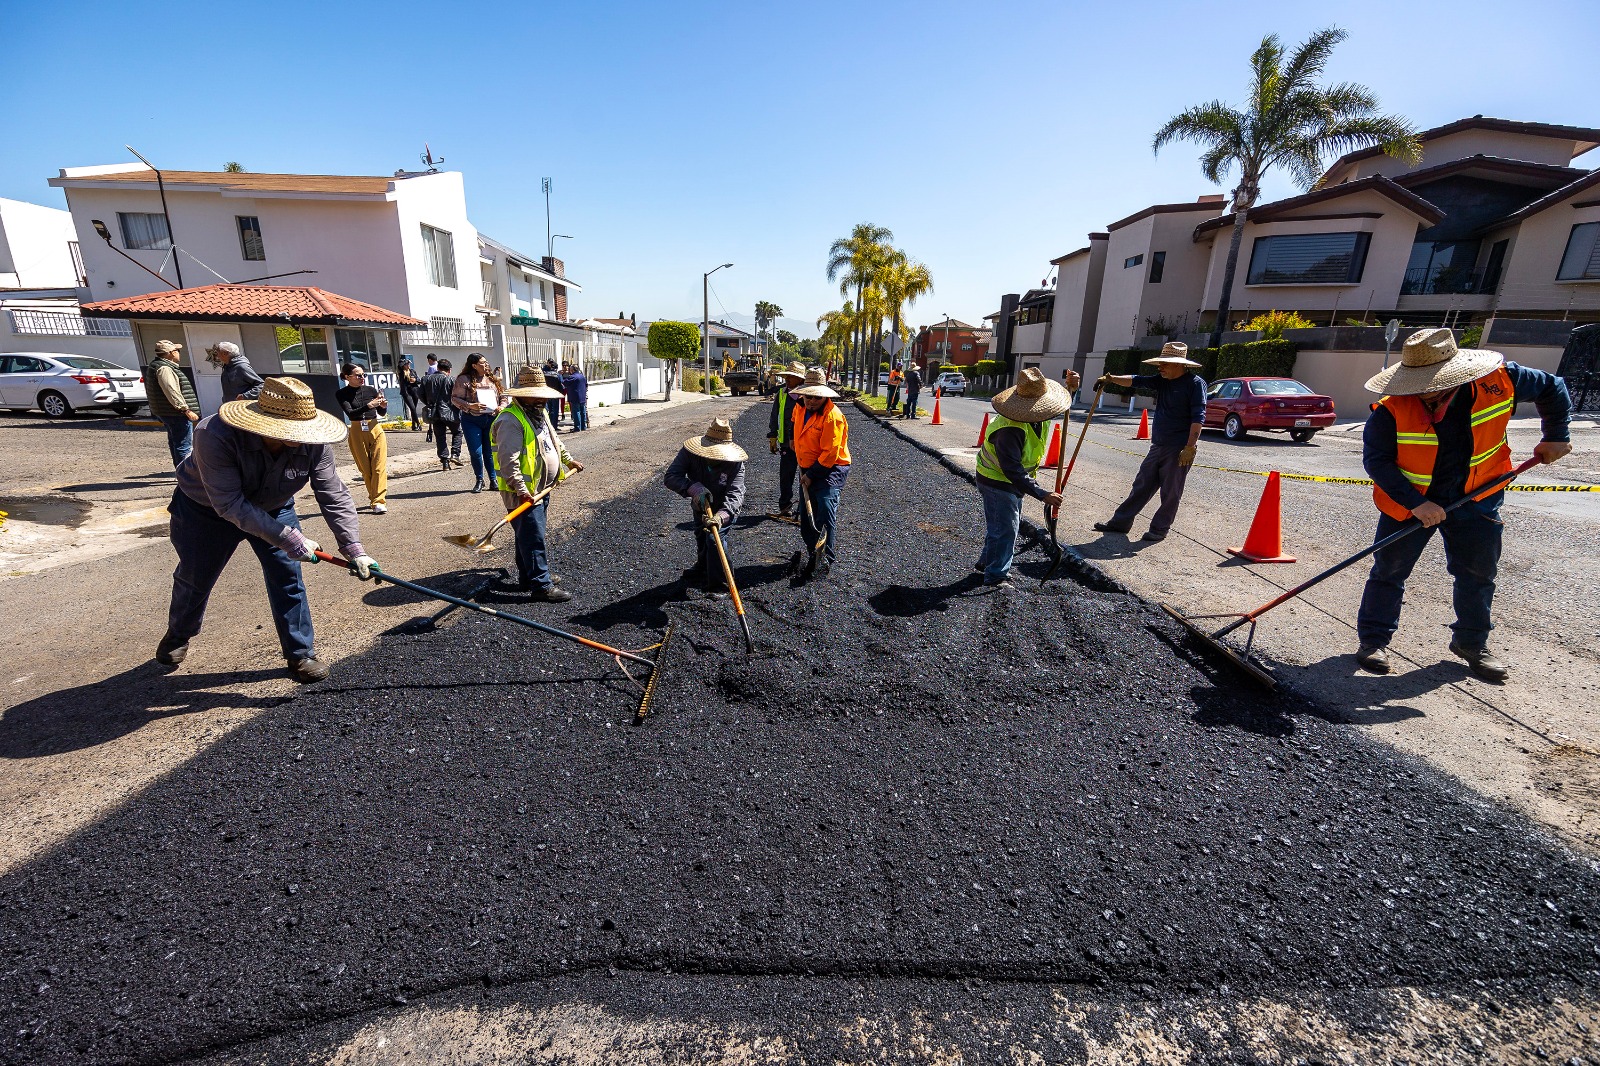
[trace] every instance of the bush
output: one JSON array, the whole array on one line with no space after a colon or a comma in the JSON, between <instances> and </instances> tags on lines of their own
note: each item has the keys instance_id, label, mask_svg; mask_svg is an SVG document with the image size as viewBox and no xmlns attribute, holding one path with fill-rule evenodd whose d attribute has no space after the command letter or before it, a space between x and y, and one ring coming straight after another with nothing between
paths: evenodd
<instances>
[{"instance_id":1,"label":"bush","mask_svg":"<svg viewBox=\"0 0 1600 1066\"><path fill-rule=\"evenodd\" d=\"M976 377L993 377L1002 375L1005 371L1005 364L999 360L987 359L978 361L969 368L972 375Z\"/></svg>"},{"instance_id":2,"label":"bush","mask_svg":"<svg viewBox=\"0 0 1600 1066\"><path fill-rule=\"evenodd\" d=\"M683 371L681 389L686 392L702 392L703 369L685 366ZM713 393L723 392L725 385L720 375L713 373L711 377L711 388Z\"/></svg>"},{"instance_id":3,"label":"bush","mask_svg":"<svg viewBox=\"0 0 1600 1066\"><path fill-rule=\"evenodd\" d=\"M1259 315L1237 327L1243 331L1260 331L1262 340L1281 340L1286 329L1314 328L1316 324L1295 312L1281 312L1275 310Z\"/></svg>"},{"instance_id":4,"label":"bush","mask_svg":"<svg viewBox=\"0 0 1600 1066\"><path fill-rule=\"evenodd\" d=\"M1216 362L1215 376L1220 378L1245 376L1271 376L1292 377L1298 349L1293 342L1279 339L1224 345Z\"/></svg>"},{"instance_id":5,"label":"bush","mask_svg":"<svg viewBox=\"0 0 1600 1066\"><path fill-rule=\"evenodd\" d=\"M939 366L937 373L957 373L961 372L961 368L953 364L948 363L944 363Z\"/></svg>"},{"instance_id":6,"label":"bush","mask_svg":"<svg viewBox=\"0 0 1600 1066\"><path fill-rule=\"evenodd\" d=\"M888 373L891 369L890 362L884 361L879 363L879 371L883 373Z\"/></svg>"},{"instance_id":7,"label":"bush","mask_svg":"<svg viewBox=\"0 0 1600 1066\"><path fill-rule=\"evenodd\" d=\"M691 360L701 357L701 340L699 327L692 323L673 321L658 321L651 324L648 334L648 345L651 357L664 361L675 360Z\"/></svg>"},{"instance_id":8,"label":"bush","mask_svg":"<svg viewBox=\"0 0 1600 1066\"><path fill-rule=\"evenodd\" d=\"M1483 325L1475 325L1458 331L1457 342L1459 348L1477 348L1481 345L1484 329Z\"/></svg>"}]
</instances>

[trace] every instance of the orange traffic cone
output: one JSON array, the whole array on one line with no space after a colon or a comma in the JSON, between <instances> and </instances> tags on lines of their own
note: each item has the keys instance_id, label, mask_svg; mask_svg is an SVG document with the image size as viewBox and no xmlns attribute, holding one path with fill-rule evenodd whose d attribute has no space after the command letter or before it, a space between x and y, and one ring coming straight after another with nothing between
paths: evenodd
<instances>
[{"instance_id":1,"label":"orange traffic cone","mask_svg":"<svg viewBox=\"0 0 1600 1066\"><path fill-rule=\"evenodd\" d=\"M1279 472L1271 471L1268 480L1243 547L1226 549L1229 553L1255 563L1294 563L1296 558L1282 553L1281 494Z\"/></svg>"},{"instance_id":2,"label":"orange traffic cone","mask_svg":"<svg viewBox=\"0 0 1600 1066\"><path fill-rule=\"evenodd\" d=\"M1042 465L1048 467L1052 467L1059 463L1061 443L1061 424L1056 421L1053 431Z\"/></svg>"},{"instance_id":3,"label":"orange traffic cone","mask_svg":"<svg viewBox=\"0 0 1600 1066\"><path fill-rule=\"evenodd\" d=\"M1144 408L1141 413L1141 421L1138 429L1135 435L1129 439L1138 440L1147 440L1151 439L1149 424L1149 408Z\"/></svg>"},{"instance_id":4,"label":"orange traffic cone","mask_svg":"<svg viewBox=\"0 0 1600 1066\"><path fill-rule=\"evenodd\" d=\"M984 442L987 429L989 423L990 415L986 411L981 425L977 441L973 447L981 448Z\"/></svg>"},{"instance_id":5,"label":"orange traffic cone","mask_svg":"<svg viewBox=\"0 0 1600 1066\"><path fill-rule=\"evenodd\" d=\"M942 425L939 395L936 390L936 395L935 404L930 422L930 425Z\"/></svg>"}]
</instances>

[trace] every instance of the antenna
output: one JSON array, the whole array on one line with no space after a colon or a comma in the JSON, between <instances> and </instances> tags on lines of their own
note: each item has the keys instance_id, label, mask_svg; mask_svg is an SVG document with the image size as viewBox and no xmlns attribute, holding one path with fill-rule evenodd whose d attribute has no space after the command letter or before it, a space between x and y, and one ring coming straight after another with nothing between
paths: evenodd
<instances>
[{"instance_id":1,"label":"antenna","mask_svg":"<svg viewBox=\"0 0 1600 1066\"><path fill-rule=\"evenodd\" d=\"M439 165L446 161L442 158L434 158L431 153L431 148L427 142L425 142L425 151L419 157L429 173L436 173Z\"/></svg>"},{"instance_id":2,"label":"antenna","mask_svg":"<svg viewBox=\"0 0 1600 1066\"><path fill-rule=\"evenodd\" d=\"M553 239L551 231L550 198L553 183L550 177L541 178L542 190L545 201L547 221L547 257L553 258Z\"/></svg>"}]
</instances>

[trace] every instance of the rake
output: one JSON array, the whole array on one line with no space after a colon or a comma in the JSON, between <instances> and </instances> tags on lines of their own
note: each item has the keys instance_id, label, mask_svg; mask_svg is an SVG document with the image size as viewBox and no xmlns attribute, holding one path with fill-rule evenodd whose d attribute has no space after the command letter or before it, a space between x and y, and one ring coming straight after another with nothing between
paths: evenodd
<instances>
[{"instance_id":1,"label":"rake","mask_svg":"<svg viewBox=\"0 0 1600 1066\"><path fill-rule=\"evenodd\" d=\"M725 580L742 629L748 653L753 652L753 643L749 624L739 591L736 586L731 566L727 557L720 533L720 528L708 501L704 506L704 519L715 546Z\"/></svg>"},{"instance_id":2,"label":"rake","mask_svg":"<svg viewBox=\"0 0 1600 1066\"><path fill-rule=\"evenodd\" d=\"M1259 683L1270 689L1276 687L1277 681L1267 668L1252 662L1250 658L1259 617L1280 605L1299 596L1314 586L1361 560L1423 528L1419 521L1412 519L1400 529L1327 569L1252 611L1242 614L1221 614L1186 616L1168 604L1160 604L1163 611L1180 623L1194 636ZM1502 477L1472 494L1463 497L1444 508L1446 514L1467 503L1481 499L1501 490L1518 476L1539 463L1538 457L1532 457ZM1242 652L1224 643L1221 638L1246 626L1248 634ZM1209 633L1196 622L1219 619L1234 619L1219 629Z\"/></svg>"}]
</instances>

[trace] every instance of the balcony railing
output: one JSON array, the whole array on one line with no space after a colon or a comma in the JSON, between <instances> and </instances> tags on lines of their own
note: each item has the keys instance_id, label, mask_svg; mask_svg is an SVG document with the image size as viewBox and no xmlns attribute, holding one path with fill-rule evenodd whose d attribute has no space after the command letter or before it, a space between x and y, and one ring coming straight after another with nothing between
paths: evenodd
<instances>
[{"instance_id":1,"label":"balcony railing","mask_svg":"<svg viewBox=\"0 0 1600 1066\"><path fill-rule=\"evenodd\" d=\"M12 332L19 335L64 336L132 337L132 326L129 320L86 317L70 312L65 312L19 309L7 309Z\"/></svg>"},{"instance_id":2,"label":"balcony railing","mask_svg":"<svg viewBox=\"0 0 1600 1066\"><path fill-rule=\"evenodd\" d=\"M1418 267L1407 270L1401 288L1401 295L1465 295L1492 292L1493 285L1484 286L1484 274L1443 268Z\"/></svg>"},{"instance_id":3,"label":"balcony railing","mask_svg":"<svg viewBox=\"0 0 1600 1066\"><path fill-rule=\"evenodd\" d=\"M426 346L441 347L473 347L482 348L490 345L489 330L483 327L462 327L437 330L426 330L404 331L401 336L402 343L410 347Z\"/></svg>"}]
</instances>

